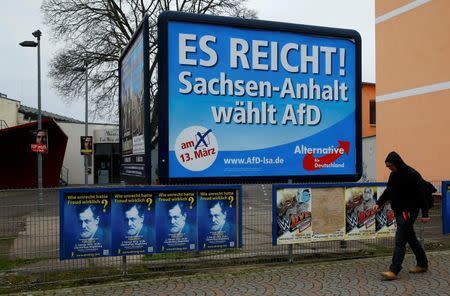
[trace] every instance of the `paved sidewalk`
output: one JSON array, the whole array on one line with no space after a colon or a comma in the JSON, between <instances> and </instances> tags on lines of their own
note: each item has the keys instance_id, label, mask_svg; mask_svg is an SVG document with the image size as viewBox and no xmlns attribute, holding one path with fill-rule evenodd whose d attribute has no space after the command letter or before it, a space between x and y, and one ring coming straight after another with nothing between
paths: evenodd
<instances>
[{"instance_id":1,"label":"paved sidewalk","mask_svg":"<svg viewBox=\"0 0 450 296\"><path fill-rule=\"evenodd\" d=\"M430 268L428 272L423 274L409 274L407 270L415 264L413 255L407 255L404 265L404 269L400 275L400 279L393 281L383 281L379 273L389 267L390 257L384 257L303 264L260 266L245 268L220 270L202 274L164 278L82 287L21 294L22 295L183 295L381 295L450 295L450 251L443 251L429 253Z\"/></svg>"}]
</instances>

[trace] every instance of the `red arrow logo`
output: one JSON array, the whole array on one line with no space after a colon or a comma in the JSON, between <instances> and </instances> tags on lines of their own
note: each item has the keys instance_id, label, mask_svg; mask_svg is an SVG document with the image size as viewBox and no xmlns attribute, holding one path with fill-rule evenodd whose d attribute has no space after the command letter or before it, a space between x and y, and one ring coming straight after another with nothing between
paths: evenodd
<instances>
[{"instance_id":1,"label":"red arrow logo","mask_svg":"<svg viewBox=\"0 0 450 296\"><path fill-rule=\"evenodd\" d=\"M333 148L333 152L318 158L314 158L313 153L308 153L303 160L303 166L305 170L310 171L314 171L323 168L323 165L334 163L343 153L348 154L350 147L350 142L346 141L338 141L339 145L337 148Z\"/></svg>"}]
</instances>

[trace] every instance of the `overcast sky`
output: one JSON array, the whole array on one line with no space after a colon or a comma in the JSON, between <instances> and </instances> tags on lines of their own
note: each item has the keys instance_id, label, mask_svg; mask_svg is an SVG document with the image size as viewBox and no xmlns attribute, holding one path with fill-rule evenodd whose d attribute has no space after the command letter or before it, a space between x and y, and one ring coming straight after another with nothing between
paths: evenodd
<instances>
[{"instance_id":1,"label":"overcast sky","mask_svg":"<svg viewBox=\"0 0 450 296\"><path fill-rule=\"evenodd\" d=\"M84 120L84 97L74 98L68 103L64 102L52 87L52 82L48 75L48 63L56 51L56 47L50 39L50 32L42 23L42 16L40 12L41 0L3 0L1 9L2 23L0 27L0 93L6 94L10 98L18 100L24 105L37 108L37 50L33 48L24 48L19 46L20 41L36 39L30 34L37 29L41 30L43 34L41 41L41 65L42 109L51 112L81 120ZM375 31L374 0L250 0L248 6L258 11L258 19L322 26L355 29L362 35L363 64L363 73L362 78L364 82L375 82Z\"/></svg>"}]
</instances>

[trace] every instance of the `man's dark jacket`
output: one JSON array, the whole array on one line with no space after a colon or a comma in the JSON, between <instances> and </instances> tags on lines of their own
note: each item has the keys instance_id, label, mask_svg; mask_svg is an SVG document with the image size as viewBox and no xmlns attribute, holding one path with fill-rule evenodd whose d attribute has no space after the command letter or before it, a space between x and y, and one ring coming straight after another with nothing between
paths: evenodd
<instances>
[{"instance_id":1,"label":"man's dark jacket","mask_svg":"<svg viewBox=\"0 0 450 296\"><path fill-rule=\"evenodd\" d=\"M428 207L426 202L426 198L423 179L419 173L414 169L406 164L396 152L392 152L388 154L385 162L393 164L397 169L397 171L390 174L386 189L380 197L377 203L380 206L384 204L387 200L391 202L391 206L396 216L401 215L403 211L407 210L418 209L422 209L422 217L428 217Z\"/></svg>"}]
</instances>

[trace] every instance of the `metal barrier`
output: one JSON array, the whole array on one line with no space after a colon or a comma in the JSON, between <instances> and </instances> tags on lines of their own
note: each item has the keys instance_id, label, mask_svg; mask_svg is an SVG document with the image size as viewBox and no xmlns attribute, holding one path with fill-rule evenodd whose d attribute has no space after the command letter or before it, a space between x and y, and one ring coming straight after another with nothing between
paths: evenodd
<instances>
[{"instance_id":1,"label":"metal barrier","mask_svg":"<svg viewBox=\"0 0 450 296\"><path fill-rule=\"evenodd\" d=\"M341 241L272 246L272 188L270 184L254 184L252 185L243 185L242 210L243 225L242 229L243 247L238 250L205 251L199 252L162 254L69 260L59 261L59 188L43 189L43 203L39 203L37 189L0 191L0 287L19 291L33 285L106 279L112 279L127 276L135 277L148 274L190 272L203 269L263 263L286 262L335 258L369 256L381 253L386 254L392 252L393 238L385 238L355 241ZM445 247L450 246L450 238L442 235L441 214L441 205L439 198L431 211L432 223L426 225L424 231L426 248ZM439 189L441 183L433 182Z\"/></svg>"}]
</instances>

